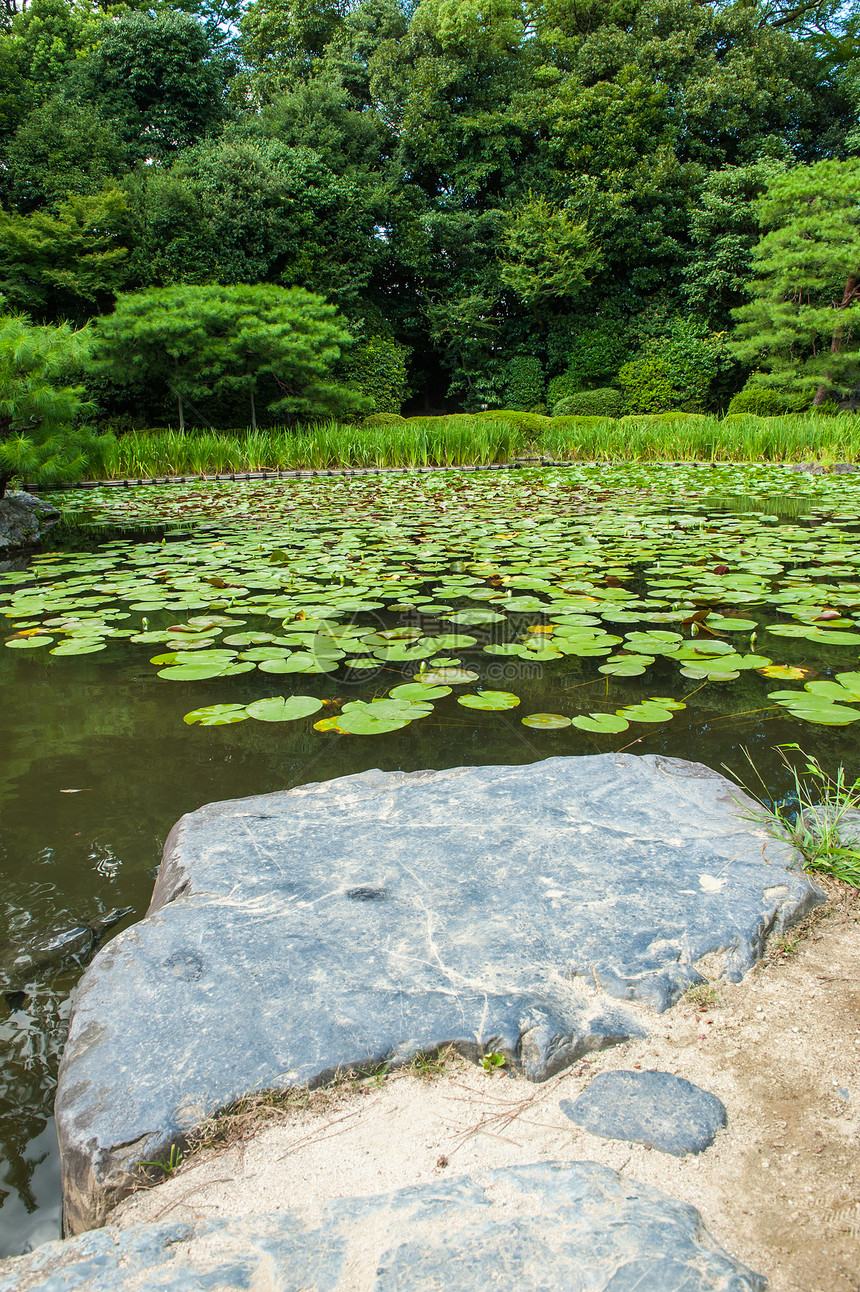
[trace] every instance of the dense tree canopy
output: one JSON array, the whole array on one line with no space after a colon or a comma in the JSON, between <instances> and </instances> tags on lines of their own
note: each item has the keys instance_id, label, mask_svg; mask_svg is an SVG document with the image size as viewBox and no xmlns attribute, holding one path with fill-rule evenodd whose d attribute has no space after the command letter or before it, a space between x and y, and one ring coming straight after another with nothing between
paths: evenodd
<instances>
[{"instance_id":1,"label":"dense tree canopy","mask_svg":"<svg viewBox=\"0 0 860 1292\"><path fill-rule=\"evenodd\" d=\"M417 406L432 408L523 402L538 408L581 389L634 387L647 406L666 398L676 407L722 406L753 370L782 368L780 379L812 383L818 332L783 351L764 335L774 322L761 303L775 289L759 239L778 233L765 197L784 181L810 193L860 152L860 12L857 1L712 0L287 0L161 0L150 6L75 0L31 0L22 13L7 8L0 30L0 291L43 324L109 315L117 294L192 284L298 288L327 298L357 343L411 359L407 382ZM844 391L851 384L850 366L838 359L821 379ZM802 234L781 243L786 256L801 257ZM99 399L104 413L121 397L104 390ZM739 328L730 361L723 334ZM379 399L407 386L400 375Z\"/></svg>"}]
</instances>

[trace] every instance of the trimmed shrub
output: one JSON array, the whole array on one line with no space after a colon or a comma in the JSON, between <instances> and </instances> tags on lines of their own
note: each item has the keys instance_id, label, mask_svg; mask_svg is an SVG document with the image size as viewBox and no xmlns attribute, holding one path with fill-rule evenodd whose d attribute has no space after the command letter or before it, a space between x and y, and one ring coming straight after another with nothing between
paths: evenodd
<instances>
[{"instance_id":1,"label":"trimmed shrub","mask_svg":"<svg viewBox=\"0 0 860 1292\"><path fill-rule=\"evenodd\" d=\"M696 422L710 421L712 419L707 414L699 413L691 413L678 409L674 410L667 410L655 413L631 414L627 415L622 419L626 423L632 423L644 425L677 421Z\"/></svg>"},{"instance_id":2,"label":"trimmed shrub","mask_svg":"<svg viewBox=\"0 0 860 1292\"><path fill-rule=\"evenodd\" d=\"M505 380L504 384L505 402L511 409L523 411L533 410L536 405L543 404L545 381L543 367L540 360L534 356L518 356L508 361L505 367Z\"/></svg>"},{"instance_id":3,"label":"trimmed shrub","mask_svg":"<svg viewBox=\"0 0 860 1292\"><path fill-rule=\"evenodd\" d=\"M774 417L784 415L788 410L787 401L781 392L757 385L749 385L731 398L727 411L729 415L738 414L746 414L761 417Z\"/></svg>"},{"instance_id":4,"label":"trimmed shrub","mask_svg":"<svg viewBox=\"0 0 860 1292\"><path fill-rule=\"evenodd\" d=\"M519 410L485 410L473 415L480 418L504 422L525 434L531 437L537 436L551 425L552 421L550 417L541 414Z\"/></svg>"},{"instance_id":5,"label":"trimmed shrub","mask_svg":"<svg viewBox=\"0 0 860 1292\"><path fill-rule=\"evenodd\" d=\"M613 388L601 388L588 391L580 391L560 399L553 407L553 418L564 417L606 417L617 418L624 414L624 398L621 392Z\"/></svg>"},{"instance_id":6,"label":"trimmed shrub","mask_svg":"<svg viewBox=\"0 0 860 1292\"><path fill-rule=\"evenodd\" d=\"M627 406L635 413L653 413L670 410L675 393L666 365L657 354L644 354L621 367L617 376L622 385Z\"/></svg>"},{"instance_id":7,"label":"trimmed shrub","mask_svg":"<svg viewBox=\"0 0 860 1292\"><path fill-rule=\"evenodd\" d=\"M552 419L551 427L552 431L570 432L592 430L601 426L606 419L600 416L561 415Z\"/></svg>"},{"instance_id":8,"label":"trimmed shrub","mask_svg":"<svg viewBox=\"0 0 860 1292\"><path fill-rule=\"evenodd\" d=\"M562 400L577 393L581 390L581 383L578 376L574 371L569 370L550 379L547 386L547 403L550 409L554 409L557 404Z\"/></svg>"},{"instance_id":9,"label":"trimmed shrub","mask_svg":"<svg viewBox=\"0 0 860 1292\"><path fill-rule=\"evenodd\" d=\"M402 415L392 412L376 412L369 415L363 419L362 425L369 428L378 427L384 427L406 425L407 421Z\"/></svg>"},{"instance_id":10,"label":"trimmed shrub","mask_svg":"<svg viewBox=\"0 0 860 1292\"><path fill-rule=\"evenodd\" d=\"M407 348L388 338L380 336L372 336L345 356L342 365L343 375L349 381L359 386L363 394L372 399L375 413L398 413L410 390L406 378L407 362L410 352Z\"/></svg>"}]
</instances>

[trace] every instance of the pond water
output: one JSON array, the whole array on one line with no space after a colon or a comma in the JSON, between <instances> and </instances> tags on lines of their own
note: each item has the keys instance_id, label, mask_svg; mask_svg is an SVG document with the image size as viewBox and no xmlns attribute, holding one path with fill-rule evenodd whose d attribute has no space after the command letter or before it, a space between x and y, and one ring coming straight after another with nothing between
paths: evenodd
<instances>
[{"instance_id":1,"label":"pond water","mask_svg":"<svg viewBox=\"0 0 860 1292\"><path fill-rule=\"evenodd\" d=\"M853 723L860 719L860 546L857 541L860 486L852 476L800 476L775 467L579 467L473 474L451 472L63 494L66 544L0 576L7 649L0 649L4 734L0 751L0 863L3 871L0 1030L0 1254L12 1254L58 1235L60 1219L59 1174L50 1107L72 990L81 968L73 961L15 971L11 962L36 941L128 906L133 910L111 933L145 913L166 833L180 815L208 801L281 789L359 771L531 762L552 755L627 750L689 758L730 769L770 800L787 798L792 778L776 746L796 742L831 770L841 761L856 776ZM117 538L116 525L161 529Z\"/></svg>"}]
</instances>

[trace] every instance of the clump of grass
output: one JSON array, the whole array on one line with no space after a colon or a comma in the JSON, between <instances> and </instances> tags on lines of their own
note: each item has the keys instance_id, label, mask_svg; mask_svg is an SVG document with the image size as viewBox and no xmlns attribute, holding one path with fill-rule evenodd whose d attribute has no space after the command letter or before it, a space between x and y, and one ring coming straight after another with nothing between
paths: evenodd
<instances>
[{"instance_id":1,"label":"clump of grass","mask_svg":"<svg viewBox=\"0 0 860 1292\"><path fill-rule=\"evenodd\" d=\"M797 743L778 746L778 751L793 779L794 788L787 801L765 810L765 818L776 835L791 842L803 858L804 869L829 875L860 890L860 778L850 779L841 763L832 777L825 771L818 758L803 751ZM799 754L802 764L800 768L787 757L790 752ZM748 751L744 751L757 776L761 780Z\"/></svg>"},{"instance_id":2,"label":"clump of grass","mask_svg":"<svg viewBox=\"0 0 860 1292\"><path fill-rule=\"evenodd\" d=\"M712 983L701 983L689 989L684 996L685 1001L699 1009L709 1009L719 1007L722 1002L718 991Z\"/></svg>"}]
</instances>

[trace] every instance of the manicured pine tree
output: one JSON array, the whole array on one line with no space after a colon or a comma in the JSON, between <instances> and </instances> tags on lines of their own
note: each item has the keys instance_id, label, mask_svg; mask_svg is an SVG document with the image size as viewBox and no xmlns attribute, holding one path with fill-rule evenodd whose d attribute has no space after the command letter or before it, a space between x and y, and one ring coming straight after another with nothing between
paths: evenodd
<instances>
[{"instance_id":1,"label":"manicured pine tree","mask_svg":"<svg viewBox=\"0 0 860 1292\"><path fill-rule=\"evenodd\" d=\"M780 388L815 389L815 406L852 389L860 379L860 157L796 167L771 179L756 208L764 233L753 253L756 275L749 287L753 300L733 312L738 324L731 345L734 355L750 366L762 370L762 383Z\"/></svg>"}]
</instances>

